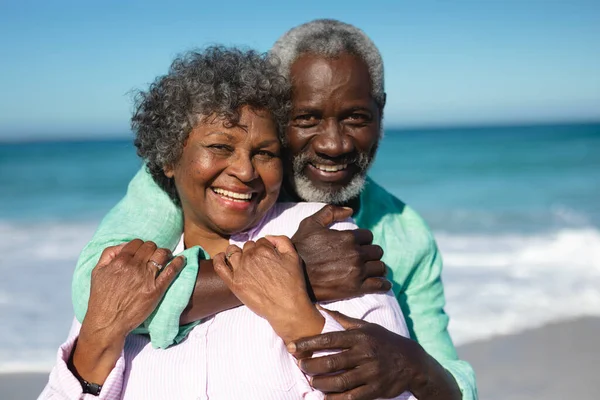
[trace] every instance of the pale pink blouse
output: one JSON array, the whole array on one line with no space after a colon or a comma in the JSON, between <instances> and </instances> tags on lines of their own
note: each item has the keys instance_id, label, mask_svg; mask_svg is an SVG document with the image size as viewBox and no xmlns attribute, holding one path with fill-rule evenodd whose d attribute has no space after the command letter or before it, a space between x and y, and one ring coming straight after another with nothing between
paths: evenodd
<instances>
[{"instance_id":1,"label":"pale pink blouse","mask_svg":"<svg viewBox=\"0 0 600 400\"><path fill-rule=\"evenodd\" d=\"M288 353L282 340L276 335L267 321L243 306L216 314L194 328L183 342L167 349L153 349L148 336L130 334L126 340L124 351L107 379L99 396L84 395L78 381L66 367L81 325L75 319L68 340L58 349L57 362L50 375L49 382L38 399L122 399L126 400L173 399L259 399L264 400L323 399L324 395L319 391L312 389L307 378L298 367L294 357ZM327 308L380 325L407 338L408 332L404 318L393 294L389 292L385 294L367 295L358 298L322 304ZM230 242L239 246L249 240L256 240L267 235L285 235L291 238L302 220L320 209L324 205L315 203L277 203L256 228L230 238ZM323 333L344 329L327 314L322 312L325 322ZM355 229L355 225L349 221L335 224L333 228L338 230ZM405 392L397 399L415 399L409 392Z\"/></svg>"}]
</instances>

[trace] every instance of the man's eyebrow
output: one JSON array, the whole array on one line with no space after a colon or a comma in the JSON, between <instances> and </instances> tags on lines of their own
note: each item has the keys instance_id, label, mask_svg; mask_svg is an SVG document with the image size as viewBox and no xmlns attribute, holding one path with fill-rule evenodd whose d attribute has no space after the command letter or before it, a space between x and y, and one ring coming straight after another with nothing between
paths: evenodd
<instances>
[{"instance_id":1,"label":"man's eyebrow","mask_svg":"<svg viewBox=\"0 0 600 400\"><path fill-rule=\"evenodd\" d=\"M300 107L298 108L293 110L293 112L298 114L302 113L311 114L316 113L314 114L319 113L319 110L317 108L307 107Z\"/></svg>"},{"instance_id":2,"label":"man's eyebrow","mask_svg":"<svg viewBox=\"0 0 600 400\"><path fill-rule=\"evenodd\" d=\"M370 113L373 111L369 108L364 106L353 106L355 107L350 107L346 110L351 112L358 111L365 111Z\"/></svg>"}]
</instances>

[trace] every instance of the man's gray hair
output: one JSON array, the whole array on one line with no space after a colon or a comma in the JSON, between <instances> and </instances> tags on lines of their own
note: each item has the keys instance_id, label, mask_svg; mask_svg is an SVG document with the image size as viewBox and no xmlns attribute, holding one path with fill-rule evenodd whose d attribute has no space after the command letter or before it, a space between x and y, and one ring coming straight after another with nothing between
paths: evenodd
<instances>
[{"instance_id":1,"label":"man's gray hair","mask_svg":"<svg viewBox=\"0 0 600 400\"><path fill-rule=\"evenodd\" d=\"M280 60L281 73L289 79L291 65L302 55L307 53L329 57L336 57L343 53L353 54L363 60L368 68L372 89L372 96L382 111L385 104L384 77L383 62L380 52L371 39L361 30L355 26L331 19L317 19L291 29L277 40L270 52Z\"/></svg>"}]
</instances>

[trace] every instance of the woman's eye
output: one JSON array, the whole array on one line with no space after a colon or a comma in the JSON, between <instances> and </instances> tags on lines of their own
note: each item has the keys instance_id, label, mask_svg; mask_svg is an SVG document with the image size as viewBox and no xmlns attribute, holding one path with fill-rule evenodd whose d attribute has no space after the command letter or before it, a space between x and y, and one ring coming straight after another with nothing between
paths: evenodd
<instances>
[{"instance_id":1,"label":"woman's eye","mask_svg":"<svg viewBox=\"0 0 600 400\"><path fill-rule=\"evenodd\" d=\"M233 151L233 149L231 146L224 144L214 144L206 146L212 151L218 153L228 153Z\"/></svg>"},{"instance_id":2,"label":"woman's eye","mask_svg":"<svg viewBox=\"0 0 600 400\"><path fill-rule=\"evenodd\" d=\"M256 155L262 159L270 159L278 157L279 156L275 153L270 151L263 150L256 152Z\"/></svg>"}]
</instances>

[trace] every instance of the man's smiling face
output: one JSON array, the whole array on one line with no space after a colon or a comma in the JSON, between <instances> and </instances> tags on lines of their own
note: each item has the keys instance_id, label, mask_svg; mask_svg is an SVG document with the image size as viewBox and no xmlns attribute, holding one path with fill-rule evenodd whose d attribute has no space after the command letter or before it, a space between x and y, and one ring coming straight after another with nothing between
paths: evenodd
<instances>
[{"instance_id":1,"label":"man's smiling face","mask_svg":"<svg viewBox=\"0 0 600 400\"><path fill-rule=\"evenodd\" d=\"M334 59L305 53L291 65L292 97L293 106L290 122L286 133L287 171L294 171L287 177L290 188L303 200L340 204L344 204L358 196L364 184L367 170L373 159L379 142L381 117L380 110L372 96L369 71L365 63L359 58L350 54L342 54Z\"/></svg>"}]
</instances>

